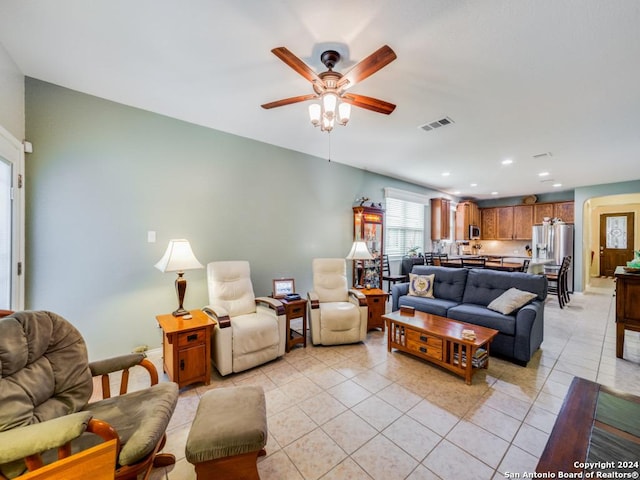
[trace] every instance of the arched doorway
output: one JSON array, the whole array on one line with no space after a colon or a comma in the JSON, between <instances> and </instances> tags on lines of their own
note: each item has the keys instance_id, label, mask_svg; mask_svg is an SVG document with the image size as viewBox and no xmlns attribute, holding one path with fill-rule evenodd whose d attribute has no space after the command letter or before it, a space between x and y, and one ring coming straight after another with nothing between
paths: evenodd
<instances>
[{"instance_id":1,"label":"arched doorway","mask_svg":"<svg viewBox=\"0 0 640 480\"><path fill-rule=\"evenodd\" d=\"M584 205L583 240L584 249L583 254L583 281L585 286L590 285L591 279L600 277L601 271L601 248L606 246L602 244L601 235L601 217L616 214L633 213L634 217L633 235L634 241L633 250L640 250L640 193L633 193L595 197L587 200ZM632 254L628 260L633 259Z\"/></svg>"}]
</instances>

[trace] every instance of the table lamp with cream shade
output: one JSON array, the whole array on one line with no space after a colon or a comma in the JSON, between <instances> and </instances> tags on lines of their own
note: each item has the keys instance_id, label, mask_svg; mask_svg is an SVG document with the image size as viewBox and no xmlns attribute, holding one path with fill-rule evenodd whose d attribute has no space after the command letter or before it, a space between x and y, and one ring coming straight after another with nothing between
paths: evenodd
<instances>
[{"instance_id":1,"label":"table lamp with cream shade","mask_svg":"<svg viewBox=\"0 0 640 480\"><path fill-rule=\"evenodd\" d=\"M191 248L189 241L185 239L171 239L162 258L154 266L162 272L177 272L178 277L176 278L175 285L179 303L178 309L172 313L175 316L186 316L189 312L182 307L186 290L187 282L183 275L186 270L205 268L196 258Z\"/></svg>"},{"instance_id":2,"label":"table lamp with cream shade","mask_svg":"<svg viewBox=\"0 0 640 480\"><path fill-rule=\"evenodd\" d=\"M353 242L351 249L345 259L356 261L361 260L371 260L374 258L370 252L365 241L357 240ZM363 267L358 275L358 279L354 282L356 283L356 288L362 288L362 274L365 272Z\"/></svg>"}]
</instances>

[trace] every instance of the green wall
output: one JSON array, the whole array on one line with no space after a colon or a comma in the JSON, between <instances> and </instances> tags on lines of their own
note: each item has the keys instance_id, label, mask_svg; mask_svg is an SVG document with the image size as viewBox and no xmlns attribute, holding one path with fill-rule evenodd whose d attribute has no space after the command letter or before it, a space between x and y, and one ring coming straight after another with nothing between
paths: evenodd
<instances>
[{"instance_id":1,"label":"green wall","mask_svg":"<svg viewBox=\"0 0 640 480\"><path fill-rule=\"evenodd\" d=\"M145 344L157 349L162 339L154 315L174 311L177 302L173 285L175 274L163 274L154 268L171 238L188 238L201 264L217 260L250 260L255 295L270 295L272 278L295 277L297 290L304 295L311 287L310 261L315 257L345 257L352 242L352 204L362 195L381 202L384 187L394 187L436 197L440 193L376 174L111 102L33 79L26 78L26 132L35 149L26 159L27 189L26 308L52 310L71 320L85 336L92 360L130 351L135 346ZM186 272L188 283L185 308L199 308L208 302L205 269ZM147 231L157 231L157 243L147 243Z\"/></svg>"}]
</instances>

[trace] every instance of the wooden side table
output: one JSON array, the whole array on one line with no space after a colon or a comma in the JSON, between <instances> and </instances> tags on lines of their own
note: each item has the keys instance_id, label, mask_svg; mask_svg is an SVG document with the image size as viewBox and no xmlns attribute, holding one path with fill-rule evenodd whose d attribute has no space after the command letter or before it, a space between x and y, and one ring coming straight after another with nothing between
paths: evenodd
<instances>
[{"instance_id":1,"label":"wooden side table","mask_svg":"<svg viewBox=\"0 0 640 480\"><path fill-rule=\"evenodd\" d=\"M625 330L640 332L640 274L634 273L626 273L623 266L618 266L614 273L616 285L616 357L623 358L624 348Z\"/></svg>"},{"instance_id":2,"label":"wooden side table","mask_svg":"<svg viewBox=\"0 0 640 480\"><path fill-rule=\"evenodd\" d=\"M191 310L192 319L186 319L168 314L155 316L163 332L163 368L171 380L177 383L180 388L196 382L204 382L207 386L210 382L211 370L211 332L216 323L200 310Z\"/></svg>"},{"instance_id":3,"label":"wooden side table","mask_svg":"<svg viewBox=\"0 0 640 480\"><path fill-rule=\"evenodd\" d=\"M279 298L285 309L286 321L286 330L288 334L286 346L286 352L289 352L294 345L302 343L305 349L306 348L307 338L307 300L305 299L287 301L285 298ZM291 320L295 319L300 317L302 320L302 330L301 332L291 329Z\"/></svg>"},{"instance_id":4,"label":"wooden side table","mask_svg":"<svg viewBox=\"0 0 640 480\"><path fill-rule=\"evenodd\" d=\"M386 301L388 293L383 290L376 288L359 290L366 296L368 309L367 331L376 328L380 328L384 333L385 329L385 323L382 317L385 313L386 305Z\"/></svg>"}]
</instances>

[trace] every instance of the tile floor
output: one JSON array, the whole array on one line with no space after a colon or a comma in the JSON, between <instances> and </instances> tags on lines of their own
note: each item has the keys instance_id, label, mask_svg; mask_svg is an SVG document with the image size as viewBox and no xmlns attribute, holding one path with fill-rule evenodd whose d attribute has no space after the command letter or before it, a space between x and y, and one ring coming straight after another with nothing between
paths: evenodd
<instances>
[{"instance_id":1,"label":"tile floor","mask_svg":"<svg viewBox=\"0 0 640 480\"><path fill-rule=\"evenodd\" d=\"M399 352L387 353L385 334L371 331L365 343L345 346L296 348L283 358L249 371L223 378L215 373L209 386L194 386L183 389L169 428L166 450L175 454L178 461L174 467L154 470L152 479L187 480L196 478L193 468L184 458L184 446L199 398L207 389L249 384L263 386L266 395L269 435L266 456L258 460L261 480L336 479L405 479L486 480L504 478L506 472L533 472L573 376L579 376L640 395L640 333L627 332L624 361L615 358L615 339L613 283L611 279L595 279L586 293L573 295L570 305L561 311L555 298L548 298L545 310L545 342L526 368L492 357L489 368L475 374L472 386L467 386L460 377ZM160 352L154 349L149 356L161 370Z\"/></svg>"}]
</instances>

